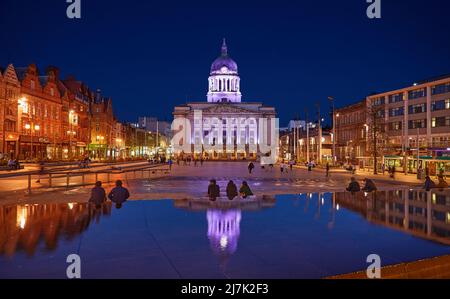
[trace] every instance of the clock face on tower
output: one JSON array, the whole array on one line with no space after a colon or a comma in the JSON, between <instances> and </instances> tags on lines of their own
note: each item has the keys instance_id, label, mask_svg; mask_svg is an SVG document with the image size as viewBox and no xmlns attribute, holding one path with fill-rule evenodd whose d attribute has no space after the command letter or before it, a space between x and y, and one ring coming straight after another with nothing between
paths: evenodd
<instances>
[{"instance_id":1,"label":"clock face on tower","mask_svg":"<svg viewBox=\"0 0 450 299\"><path fill-rule=\"evenodd\" d=\"M227 73L228 72L228 68L225 66L224 65L221 69L222 74L223 73Z\"/></svg>"}]
</instances>

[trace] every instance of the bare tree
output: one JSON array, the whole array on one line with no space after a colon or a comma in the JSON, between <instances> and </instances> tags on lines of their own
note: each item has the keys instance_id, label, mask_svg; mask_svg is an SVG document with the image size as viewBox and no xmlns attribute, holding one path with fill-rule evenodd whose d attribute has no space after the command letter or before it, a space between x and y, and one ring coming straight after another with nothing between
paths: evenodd
<instances>
[{"instance_id":1,"label":"bare tree","mask_svg":"<svg viewBox=\"0 0 450 299\"><path fill-rule=\"evenodd\" d=\"M377 167L378 163L378 156L383 154L383 148L380 144L386 144L385 135L385 114L384 105L375 105L369 102L367 108L367 112L369 123L369 131L371 142L370 150L372 153L374 164L374 174L378 174L378 171Z\"/></svg>"}]
</instances>

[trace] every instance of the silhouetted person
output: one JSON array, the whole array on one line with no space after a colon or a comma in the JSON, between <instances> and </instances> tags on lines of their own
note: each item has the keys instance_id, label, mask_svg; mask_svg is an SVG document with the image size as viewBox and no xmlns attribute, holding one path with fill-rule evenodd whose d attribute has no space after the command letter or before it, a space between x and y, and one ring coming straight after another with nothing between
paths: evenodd
<instances>
[{"instance_id":1,"label":"silhouetted person","mask_svg":"<svg viewBox=\"0 0 450 299\"><path fill-rule=\"evenodd\" d=\"M330 175L330 166L328 162L326 165L326 177L328 178Z\"/></svg>"},{"instance_id":2,"label":"silhouetted person","mask_svg":"<svg viewBox=\"0 0 450 299\"><path fill-rule=\"evenodd\" d=\"M106 200L106 194L105 190L102 186L102 182L101 181L97 181L95 184L95 186L91 191L91 196L89 200L89 202L95 204L96 207L100 207Z\"/></svg>"},{"instance_id":3,"label":"silhouetted person","mask_svg":"<svg viewBox=\"0 0 450 299\"><path fill-rule=\"evenodd\" d=\"M395 177L396 167L394 166L392 166L391 171L391 178L394 179L395 179Z\"/></svg>"},{"instance_id":4,"label":"silhouetted person","mask_svg":"<svg viewBox=\"0 0 450 299\"><path fill-rule=\"evenodd\" d=\"M347 191L352 192L359 192L361 189L359 184L353 176L351 179L351 181L346 189Z\"/></svg>"},{"instance_id":5,"label":"silhouetted person","mask_svg":"<svg viewBox=\"0 0 450 299\"><path fill-rule=\"evenodd\" d=\"M362 190L363 191L368 192L372 192L377 191L377 188L374 182L370 179L365 178L364 181L365 181L365 185Z\"/></svg>"},{"instance_id":6,"label":"silhouetted person","mask_svg":"<svg viewBox=\"0 0 450 299\"><path fill-rule=\"evenodd\" d=\"M220 197L220 187L217 185L216 180L211 180L209 185L208 188L208 193L209 199L212 201L214 201L218 198L216 197Z\"/></svg>"},{"instance_id":7,"label":"silhouetted person","mask_svg":"<svg viewBox=\"0 0 450 299\"><path fill-rule=\"evenodd\" d=\"M253 194L247 182L245 181L243 181L239 191L240 195L244 198L247 198L248 196L252 196Z\"/></svg>"},{"instance_id":8,"label":"silhouetted person","mask_svg":"<svg viewBox=\"0 0 450 299\"><path fill-rule=\"evenodd\" d=\"M238 192L237 187L233 181L231 179L228 183L226 190L227 196L229 200L233 200L237 195L238 197Z\"/></svg>"},{"instance_id":9,"label":"silhouetted person","mask_svg":"<svg viewBox=\"0 0 450 299\"><path fill-rule=\"evenodd\" d=\"M122 187L122 181L117 179L116 183L116 187L112 189L108 195L108 197L112 202L116 204L116 208L121 208L122 204L127 201L127 200L130 196L129 192L127 188Z\"/></svg>"},{"instance_id":10,"label":"silhouetted person","mask_svg":"<svg viewBox=\"0 0 450 299\"><path fill-rule=\"evenodd\" d=\"M424 184L424 188L426 191L430 191L432 189L436 187L436 185L433 180L431 180L430 176L426 176L425 182Z\"/></svg>"},{"instance_id":11,"label":"silhouetted person","mask_svg":"<svg viewBox=\"0 0 450 299\"><path fill-rule=\"evenodd\" d=\"M443 176L439 176L438 179L438 185L437 183L436 188L441 189L445 189L449 187L448 183L445 180Z\"/></svg>"},{"instance_id":12,"label":"silhouetted person","mask_svg":"<svg viewBox=\"0 0 450 299\"><path fill-rule=\"evenodd\" d=\"M253 163L251 161L248 165L248 170L250 175L255 167Z\"/></svg>"}]
</instances>

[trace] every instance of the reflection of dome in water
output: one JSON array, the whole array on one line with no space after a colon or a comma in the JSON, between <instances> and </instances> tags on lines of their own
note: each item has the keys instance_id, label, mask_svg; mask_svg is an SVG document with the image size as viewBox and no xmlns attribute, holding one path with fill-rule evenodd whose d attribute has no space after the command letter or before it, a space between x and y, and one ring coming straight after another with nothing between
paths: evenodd
<instances>
[{"instance_id":1,"label":"reflection of dome in water","mask_svg":"<svg viewBox=\"0 0 450 299\"><path fill-rule=\"evenodd\" d=\"M238 241L240 234L240 230L241 210L207 210L208 230L208 237L210 241L210 245L214 253L220 257L225 259L236 251Z\"/></svg>"}]
</instances>

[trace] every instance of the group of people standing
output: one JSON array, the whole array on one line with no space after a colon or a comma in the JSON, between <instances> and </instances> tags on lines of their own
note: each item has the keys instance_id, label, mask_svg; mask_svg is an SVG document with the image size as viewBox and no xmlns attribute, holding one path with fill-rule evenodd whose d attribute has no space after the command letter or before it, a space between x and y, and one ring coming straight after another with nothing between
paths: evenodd
<instances>
[{"instance_id":1,"label":"group of people standing","mask_svg":"<svg viewBox=\"0 0 450 299\"><path fill-rule=\"evenodd\" d=\"M233 200L235 198L239 195L243 198L248 198L248 197L253 195L253 193L250 188L250 187L246 181L243 181L239 189L239 193L236 184L231 180L230 180L227 185L226 190L227 197L229 200ZM210 200L215 202L217 198L220 197L220 188L216 181L217 180L211 179L208 188L208 195Z\"/></svg>"},{"instance_id":2,"label":"group of people standing","mask_svg":"<svg viewBox=\"0 0 450 299\"><path fill-rule=\"evenodd\" d=\"M121 208L123 203L127 201L130 196L130 194L127 188L123 187L123 184L121 180L117 180L115 185L117 186L111 190L107 197L106 191L102 186L102 181L96 181L95 186L91 191L91 196L88 203L92 203L97 209L101 207L107 200L107 198L112 202L115 203L116 208L119 209Z\"/></svg>"},{"instance_id":3,"label":"group of people standing","mask_svg":"<svg viewBox=\"0 0 450 299\"><path fill-rule=\"evenodd\" d=\"M185 166L190 166L191 164L191 162L193 162L195 167L197 167L199 163L201 167L202 165L203 167L204 159L202 158L198 159L189 155L188 156L184 156L176 158L176 162L179 167L182 163L184 167Z\"/></svg>"}]
</instances>

